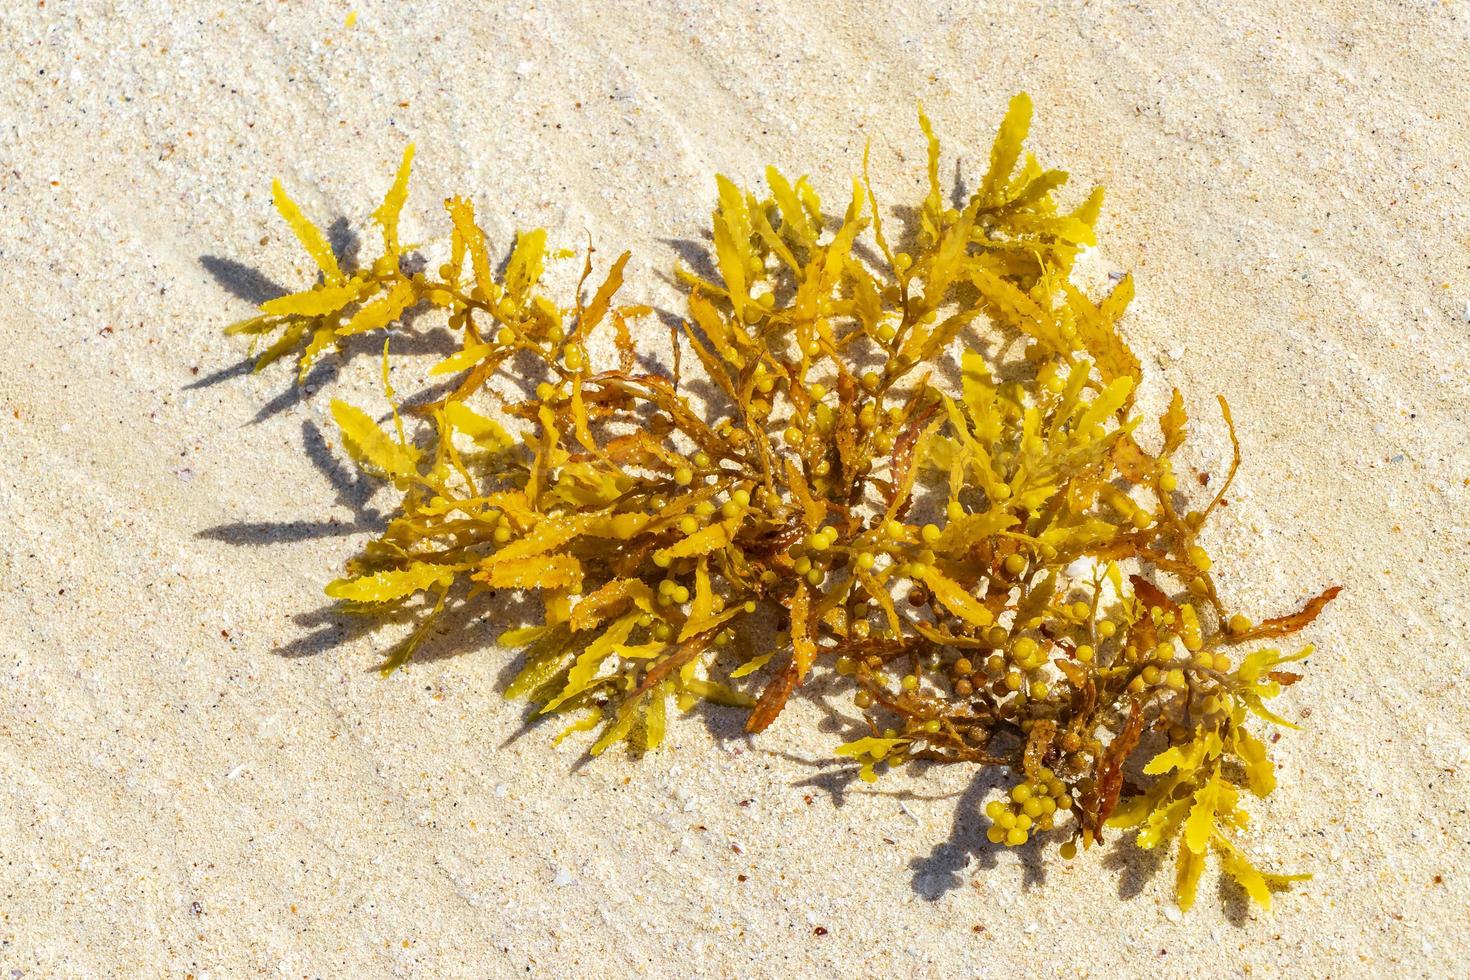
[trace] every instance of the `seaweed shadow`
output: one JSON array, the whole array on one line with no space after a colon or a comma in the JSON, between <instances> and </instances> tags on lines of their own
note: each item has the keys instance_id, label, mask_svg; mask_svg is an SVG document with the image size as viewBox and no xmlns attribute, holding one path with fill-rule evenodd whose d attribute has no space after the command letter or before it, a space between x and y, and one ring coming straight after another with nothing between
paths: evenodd
<instances>
[{"instance_id":1,"label":"seaweed shadow","mask_svg":"<svg viewBox=\"0 0 1470 980\"><path fill-rule=\"evenodd\" d=\"M713 242L709 231L702 231L702 240L687 238L660 238L659 242L672 249L694 274L708 281L717 282L722 280L713 258ZM665 276L665 281L674 284L675 280L671 277Z\"/></svg>"},{"instance_id":2,"label":"seaweed shadow","mask_svg":"<svg viewBox=\"0 0 1470 980\"><path fill-rule=\"evenodd\" d=\"M376 481L341 463L333 453L321 429L315 422L308 420L302 423L302 441L305 454L332 487L336 504L352 512L349 520L333 518L324 521L238 522L214 526L197 532L196 537L239 546L262 546L331 537L341 537L368 531L380 531L385 524L384 516L368 503L379 487Z\"/></svg>"},{"instance_id":3,"label":"seaweed shadow","mask_svg":"<svg viewBox=\"0 0 1470 980\"><path fill-rule=\"evenodd\" d=\"M289 291L255 268L227 257L205 254L198 257L198 261L220 286L233 295L255 306L286 295Z\"/></svg>"},{"instance_id":4,"label":"seaweed shadow","mask_svg":"<svg viewBox=\"0 0 1470 980\"><path fill-rule=\"evenodd\" d=\"M1164 855L1159 849L1145 850L1126 844L1120 837L1104 856L1103 867L1118 874L1118 894L1121 899L1130 899L1140 894L1160 871L1164 863Z\"/></svg>"},{"instance_id":5,"label":"seaweed shadow","mask_svg":"<svg viewBox=\"0 0 1470 980\"><path fill-rule=\"evenodd\" d=\"M997 855L1006 845L991 843L985 833L983 806L986 797L1001 784L1000 770L990 768L976 773L956 803L950 833L946 839L934 845L928 855L911 859L909 867L912 872L911 889L927 901L937 901L945 894L961 887L970 868L989 870L997 867ZM1045 871L1037 848L1031 847L1019 851L1024 872L1023 885L1028 888L1045 882Z\"/></svg>"},{"instance_id":6,"label":"seaweed shadow","mask_svg":"<svg viewBox=\"0 0 1470 980\"><path fill-rule=\"evenodd\" d=\"M327 603L314 610L296 615L291 621L305 633L274 651L279 657L301 659L317 656L376 633L384 627L408 628L408 637L425 625L429 609L423 605L405 609L391 616L367 618L353 614L343 603ZM495 637L489 634L492 627L521 618L514 610L521 601L505 593L496 593L489 606L456 601L449 602L414 649L412 663L427 664L495 646ZM379 671L407 640L406 636L382 651L382 659L366 665L364 671Z\"/></svg>"}]
</instances>

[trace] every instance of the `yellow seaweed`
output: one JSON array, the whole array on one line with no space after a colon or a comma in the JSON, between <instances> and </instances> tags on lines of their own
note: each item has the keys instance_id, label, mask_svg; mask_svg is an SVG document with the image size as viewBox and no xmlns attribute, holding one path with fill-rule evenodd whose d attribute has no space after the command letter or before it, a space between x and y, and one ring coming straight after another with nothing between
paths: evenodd
<instances>
[{"instance_id":1,"label":"yellow seaweed","mask_svg":"<svg viewBox=\"0 0 1470 980\"><path fill-rule=\"evenodd\" d=\"M869 145L841 213L826 213L812 182L767 168L765 191L717 176L707 279L676 268L687 289L667 371L646 358L653 306L625 301L630 254L620 251L594 289L590 247L576 289L559 300L543 281L549 262L573 254L550 246L544 228L521 231L500 276L468 199L445 200L450 233L436 265L399 240L414 151L409 146L373 219L382 228L382 254L364 267L343 270L322 233L275 182L273 200L322 275L227 330L265 345L256 368L295 353L297 378L349 336L395 330L420 334L446 324L456 346L428 371L434 385L400 407L382 362L393 433L340 399L330 405L348 455L400 494L391 517L326 591L359 611L413 624L382 665L396 670L435 636L446 608L482 614L500 589L534 594L493 610L510 616L499 645L525 648L525 662L505 691L576 719L556 738L596 729L591 755L625 742L636 752L667 744L671 716L704 701L747 710L747 730L763 731L816 674L853 699L859 736L837 748L864 782L911 759L1009 769L1015 781L986 807L990 842L1019 847L1053 834L1072 852L1120 828L1143 850L1177 847L1176 899L1189 908L1209 856L1259 904L1294 879L1256 870L1237 843L1249 820L1241 800L1273 792L1278 776L1257 721L1295 728L1267 705L1302 678L1291 665L1310 655L1260 646L1306 628L1338 593L1330 586L1295 611L1254 622L1226 608L1200 535L1239 472L1240 446L1226 402L1220 404L1232 462L1207 501L1175 473L1174 459L1192 433L1179 390L1157 422L1163 448L1148 452L1134 404L1144 373L1121 328L1135 288L1127 276L1103 296L1090 296L1071 279L1078 251L1094 242L1101 189L1062 205L1068 177L1025 152L1033 105L1023 93L1011 101L968 200L946 200L941 142L922 107L925 171L911 226L896 234L869 176ZM603 361L593 334L611 319L616 360Z\"/></svg>"}]
</instances>

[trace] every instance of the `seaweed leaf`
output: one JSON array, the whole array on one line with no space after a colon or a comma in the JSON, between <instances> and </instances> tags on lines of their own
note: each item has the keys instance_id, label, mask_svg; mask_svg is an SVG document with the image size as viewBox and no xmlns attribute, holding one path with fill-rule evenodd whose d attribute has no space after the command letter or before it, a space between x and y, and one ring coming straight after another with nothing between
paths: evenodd
<instances>
[{"instance_id":1,"label":"seaweed leaf","mask_svg":"<svg viewBox=\"0 0 1470 980\"><path fill-rule=\"evenodd\" d=\"M332 598L354 602L381 603L393 601L436 586L442 588L453 581L455 568L423 562L414 562L402 568L390 569L354 578L338 579L326 586L326 594Z\"/></svg>"},{"instance_id":2,"label":"seaweed leaf","mask_svg":"<svg viewBox=\"0 0 1470 980\"><path fill-rule=\"evenodd\" d=\"M991 149L990 166L975 197L983 206L993 206L1002 202L1008 187L1010 177L1020 156L1025 139L1029 131L1033 107L1029 96L1025 93L1020 93L1012 98Z\"/></svg>"},{"instance_id":3,"label":"seaweed leaf","mask_svg":"<svg viewBox=\"0 0 1470 980\"><path fill-rule=\"evenodd\" d=\"M419 452L414 446L394 440L382 431L365 412L343 401L334 399L331 404L331 412L341 431L344 447L352 458L365 468L398 481L405 481L417 477L417 465L420 458Z\"/></svg>"},{"instance_id":4,"label":"seaweed leaf","mask_svg":"<svg viewBox=\"0 0 1470 980\"><path fill-rule=\"evenodd\" d=\"M338 264L336 257L322 232L304 215L297 204L290 198L280 181L276 179L271 187L274 205L303 247L317 264L329 286L339 285L345 278Z\"/></svg>"},{"instance_id":5,"label":"seaweed leaf","mask_svg":"<svg viewBox=\"0 0 1470 980\"><path fill-rule=\"evenodd\" d=\"M408 194L408 187L415 148L413 143L406 146L394 181L379 208L373 212L373 217L379 224L383 233L385 253L389 255L396 255L399 251L398 227L400 214Z\"/></svg>"},{"instance_id":6,"label":"seaweed leaf","mask_svg":"<svg viewBox=\"0 0 1470 980\"><path fill-rule=\"evenodd\" d=\"M269 300L261 304L260 310L268 316L293 316L322 317L338 312L356 301L375 284L366 280L355 278L339 284L324 286L303 292L288 295ZM231 327L234 332L243 332Z\"/></svg>"}]
</instances>

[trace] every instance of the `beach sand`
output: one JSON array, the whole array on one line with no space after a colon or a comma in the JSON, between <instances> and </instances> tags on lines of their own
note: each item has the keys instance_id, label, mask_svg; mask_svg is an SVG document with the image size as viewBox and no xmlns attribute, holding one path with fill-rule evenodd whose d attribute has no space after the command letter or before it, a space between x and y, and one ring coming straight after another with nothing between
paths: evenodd
<instances>
[{"instance_id":1,"label":"beach sand","mask_svg":"<svg viewBox=\"0 0 1470 980\"><path fill-rule=\"evenodd\" d=\"M1470 555L1470 261L1469 4L1178 5L769 2L488 5L386 3L318 4L48 3L14 7L0 19L0 460L0 976L473 976L1464 975L1470 948L1470 629L1464 592ZM1125 844L1075 860L987 847L977 810L994 785L958 768L892 772L873 787L841 782L828 762L839 735L821 705L794 705L771 732L747 742L731 713L699 714L671 727L670 748L638 761L616 751L590 763L497 693L515 658L494 648L495 623L467 624L467 642L382 680L372 669L386 642L346 627L320 591L393 501L351 474L325 410L330 397L378 398L370 356L297 393L284 364L252 377L224 326L312 273L268 201L278 175L314 217L360 235L409 140L420 154L403 236L413 242L443 235L442 198L466 193L502 247L517 227L548 226L557 245L634 249L629 291L674 306L668 270L706 225L717 171L754 184L770 162L841 198L871 139L875 183L890 203L918 200L924 172L916 99L973 181L1009 96L1023 89L1038 106L1031 149L1074 175L1073 201L1094 181L1108 186L1099 263L1135 272L1139 296L1124 331L1145 365L1145 406L1181 386L1194 419L1197 466L1221 473L1229 449L1213 396L1229 397L1247 455L1229 505L1208 536L1229 603L1258 617L1280 614L1332 583L1345 590L1307 637L1319 650L1279 708L1304 724L1274 745L1282 782L1247 841L1266 867L1316 875L1259 913L1210 871L1193 912L1178 915L1170 874Z\"/></svg>"}]
</instances>

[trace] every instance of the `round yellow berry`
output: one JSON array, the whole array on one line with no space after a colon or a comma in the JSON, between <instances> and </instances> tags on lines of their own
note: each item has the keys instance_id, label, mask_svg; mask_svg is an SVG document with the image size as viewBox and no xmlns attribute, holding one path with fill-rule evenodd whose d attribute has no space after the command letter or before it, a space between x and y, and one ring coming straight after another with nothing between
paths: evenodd
<instances>
[{"instance_id":1,"label":"round yellow berry","mask_svg":"<svg viewBox=\"0 0 1470 980\"><path fill-rule=\"evenodd\" d=\"M1202 572L1207 571L1211 568L1212 562L1208 554L1205 549L1197 545L1193 545L1188 548L1186 553L1190 563Z\"/></svg>"}]
</instances>

